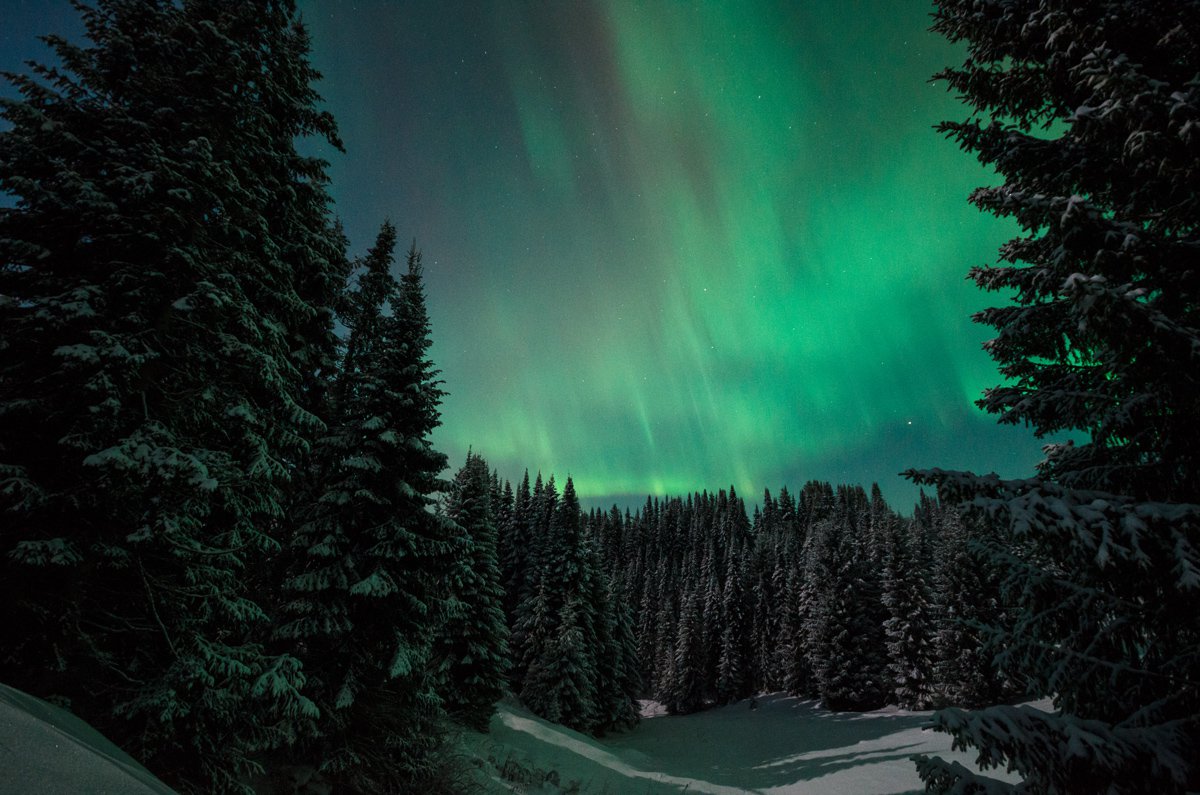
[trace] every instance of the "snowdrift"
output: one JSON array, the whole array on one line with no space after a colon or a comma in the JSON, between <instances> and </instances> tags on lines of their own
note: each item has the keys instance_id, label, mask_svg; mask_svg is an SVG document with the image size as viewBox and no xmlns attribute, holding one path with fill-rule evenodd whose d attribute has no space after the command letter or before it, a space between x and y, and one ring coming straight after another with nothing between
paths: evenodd
<instances>
[{"instance_id":1,"label":"snowdrift","mask_svg":"<svg viewBox=\"0 0 1200 795\"><path fill-rule=\"evenodd\" d=\"M68 712L30 695L0 684L0 782L0 792L4 795L81 795L175 795L173 791L88 724Z\"/></svg>"}]
</instances>

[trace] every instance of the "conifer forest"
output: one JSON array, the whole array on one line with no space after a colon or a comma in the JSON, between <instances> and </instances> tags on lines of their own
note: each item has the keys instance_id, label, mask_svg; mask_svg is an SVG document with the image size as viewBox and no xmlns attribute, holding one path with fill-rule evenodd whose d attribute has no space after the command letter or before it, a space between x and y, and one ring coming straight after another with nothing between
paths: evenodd
<instances>
[{"instance_id":1,"label":"conifer forest","mask_svg":"<svg viewBox=\"0 0 1200 795\"><path fill-rule=\"evenodd\" d=\"M1200 792L1200 3L1195 0L944 0L829 6L805 0L685 5L625 2L336 4L318 0L51 0L0 8L0 28L33 31L0 42L0 395L0 684L75 716L180 794L551 792L464 772L460 743L495 728L501 705L599 744L636 736L644 724L784 694L833 716L891 709L928 715L925 724L975 763L921 751L901 760L931 794L1139 795ZM346 67L378 42L408 53L407 72L361 75ZM457 117L438 104L397 118L395 106L457 85L475 73ZM856 53L876 85L820 64L822 47ZM415 165L398 177L386 151L354 151L366 127ZM863 101L857 115L807 117L807 104ZM0 792L71 791L34 778L0 783ZM762 792L728 772L713 792ZM411 67L452 39L445 61ZM865 183L901 191L885 203Z\"/></svg>"}]
</instances>

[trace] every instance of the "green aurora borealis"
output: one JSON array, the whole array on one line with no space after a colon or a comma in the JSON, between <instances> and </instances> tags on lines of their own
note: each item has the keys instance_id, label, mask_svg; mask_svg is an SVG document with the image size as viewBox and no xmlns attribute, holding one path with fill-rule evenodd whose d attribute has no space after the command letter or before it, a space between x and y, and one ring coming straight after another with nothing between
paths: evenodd
<instances>
[{"instance_id":1,"label":"green aurora borealis","mask_svg":"<svg viewBox=\"0 0 1200 795\"><path fill-rule=\"evenodd\" d=\"M573 475L580 494L598 501L734 485L746 496L813 478L879 484L901 508L916 494L896 473L910 466L965 467L1024 475L1040 457L1038 442L1023 429L1001 428L971 404L998 376L979 344L987 335L967 318L988 300L964 279L968 266L994 260L995 247L1013 231L966 204L968 191L990 178L970 157L931 131L934 123L966 112L930 75L956 60L955 49L928 32L930 6L920 2L513 2L358 3L355 9L306 4L324 96L340 123L349 155L333 159L334 194L355 244L362 248L387 214L425 250L436 359L449 389L437 442L458 463L470 444L509 478L528 468Z\"/></svg>"},{"instance_id":2,"label":"green aurora borealis","mask_svg":"<svg viewBox=\"0 0 1200 795\"><path fill-rule=\"evenodd\" d=\"M423 0L351 2L301 0L327 106L338 120L347 153L329 152L332 191L356 252L365 250L385 216L424 250L436 362L449 390L435 443L459 466L471 445L506 477L519 478L523 468L573 476L584 502L636 504L646 495L735 486L744 497L813 479L880 485L897 508L906 509L917 492L896 473L917 465L1030 474L1042 444L1024 429L1001 427L971 404L998 377L968 314L994 300L964 280L968 266L989 262L1013 229L981 214L965 202L970 189L991 179L972 158L931 130L936 121L968 114L930 75L959 59L954 48L927 31L931 6L918 0L764 2L644 0ZM60 8L38 20L34 5L23 1L1 48L5 68L47 52L32 35L62 30Z\"/></svg>"}]
</instances>

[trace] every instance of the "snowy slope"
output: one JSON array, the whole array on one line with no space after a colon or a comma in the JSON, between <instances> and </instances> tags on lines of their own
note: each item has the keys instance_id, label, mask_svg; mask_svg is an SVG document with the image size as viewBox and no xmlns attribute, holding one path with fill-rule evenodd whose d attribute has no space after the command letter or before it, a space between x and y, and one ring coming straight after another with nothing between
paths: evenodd
<instances>
[{"instance_id":1,"label":"snowy slope","mask_svg":"<svg viewBox=\"0 0 1200 795\"><path fill-rule=\"evenodd\" d=\"M866 713L829 713L811 702L778 695L757 698L754 710L748 701L687 716L666 716L652 704L646 705L646 717L634 731L599 740L542 720L511 702L501 703L488 735L468 734L462 740L467 754L479 763L478 778L484 792L650 795L686 792L713 795L857 795L918 792L922 789L909 757L915 753L936 753L970 764L971 754L949 753L949 737L922 729L930 714L888 710ZM0 795L35 793L50 795L170 795L171 790L84 722L59 708L0 684Z\"/></svg>"},{"instance_id":2,"label":"snowy slope","mask_svg":"<svg viewBox=\"0 0 1200 795\"><path fill-rule=\"evenodd\" d=\"M930 713L887 710L868 713L830 713L813 703L776 694L758 698L752 710L748 701L687 716L652 716L631 732L598 740L548 723L511 704L501 704L489 737L476 736L476 752L501 771L489 780L489 792L567 792L645 795L681 791L719 795L758 793L777 795L857 795L919 792L924 790L909 757L917 753L936 753L971 765L971 753L949 753L950 737L923 729ZM1001 771L989 775L1006 778Z\"/></svg>"},{"instance_id":3,"label":"snowy slope","mask_svg":"<svg viewBox=\"0 0 1200 795\"><path fill-rule=\"evenodd\" d=\"M0 686L0 794L7 795L79 795L171 795L173 791L86 723L73 715L46 702L4 685Z\"/></svg>"}]
</instances>

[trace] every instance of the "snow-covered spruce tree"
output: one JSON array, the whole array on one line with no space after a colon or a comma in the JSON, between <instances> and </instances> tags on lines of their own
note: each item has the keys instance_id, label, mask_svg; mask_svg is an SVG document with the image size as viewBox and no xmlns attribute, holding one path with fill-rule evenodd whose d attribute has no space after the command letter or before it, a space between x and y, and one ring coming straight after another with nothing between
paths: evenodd
<instances>
[{"instance_id":1,"label":"snow-covered spruce tree","mask_svg":"<svg viewBox=\"0 0 1200 795\"><path fill-rule=\"evenodd\" d=\"M526 675L531 664L546 648L545 643L557 610L557 602L552 606L547 600L555 598L547 590L547 569L543 562L550 559L547 549L550 532L549 518L558 499L553 477L545 485L539 471L531 493L526 489L527 479L518 490L514 509L515 521L523 525L526 542L514 568L514 583L520 590L520 597L514 606L511 622L510 647L512 658L509 678L512 690L520 695L524 691ZM539 608L538 599L544 602Z\"/></svg>"},{"instance_id":2,"label":"snow-covered spruce tree","mask_svg":"<svg viewBox=\"0 0 1200 795\"><path fill-rule=\"evenodd\" d=\"M520 652L523 672L517 693L528 708L551 720L558 720L559 714L543 708L543 704L538 699L545 690L545 682L532 674L537 670L547 670L545 666L539 667L541 661L549 658L553 651L554 633L556 629L556 617L552 611L546 581L541 578L536 594L523 605L522 616L518 624L522 645Z\"/></svg>"},{"instance_id":3,"label":"snow-covered spruce tree","mask_svg":"<svg viewBox=\"0 0 1200 795\"><path fill-rule=\"evenodd\" d=\"M587 728L592 734L602 733L606 724L604 702L607 693L615 691L614 669L601 667L605 654L616 651L611 646L611 615L608 601L609 583L601 568L600 560L595 544L586 531L586 521L575 494L573 482L568 476L559 510L569 510L568 505L574 504L574 514L577 518L580 570L579 589L570 591L577 596L577 618L582 634L586 656L586 670L590 672L592 688L594 693L593 707Z\"/></svg>"},{"instance_id":4,"label":"snow-covered spruce tree","mask_svg":"<svg viewBox=\"0 0 1200 795\"><path fill-rule=\"evenodd\" d=\"M572 479L568 477L560 499L552 475L541 489L535 487L535 513L539 514L540 557L537 598L529 605L522 605L518 626L525 646L521 653L526 672L520 688L521 700L536 714L579 730L592 730L598 718L595 664L596 606L589 603L589 585L592 579L591 564L581 526L581 512Z\"/></svg>"},{"instance_id":5,"label":"snow-covered spruce tree","mask_svg":"<svg viewBox=\"0 0 1200 795\"><path fill-rule=\"evenodd\" d=\"M702 598L699 588L693 585L684 600L673 651L674 655L664 690L659 699L672 714L688 714L701 709L704 704L704 687L703 672L705 652L702 643L702 619L701 604Z\"/></svg>"},{"instance_id":6,"label":"snow-covered spruce tree","mask_svg":"<svg viewBox=\"0 0 1200 795\"><path fill-rule=\"evenodd\" d=\"M533 711L547 719L580 731L588 730L594 725L596 704L595 673L592 667L592 650L588 648L584 636L584 630L579 619L581 600L573 595L561 607L552 624L554 635L547 643L547 653L536 659L529 669L523 698Z\"/></svg>"},{"instance_id":7,"label":"snow-covered spruce tree","mask_svg":"<svg viewBox=\"0 0 1200 795\"><path fill-rule=\"evenodd\" d=\"M912 520L926 527L925 532L935 534L933 571L934 633L933 644L935 705L940 706L976 707L1001 702L1021 694L1012 690L1012 683L995 664L995 649L989 649L988 638L1001 638L1008 614L1001 602L997 575L982 549L982 538L971 541L971 534L955 509L939 505L923 496ZM983 533L987 526L975 520L973 534Z\"/></svg>"},{"instance_id":8,"label":"snow-covered spruce tree","mask_svg":"<svg viewBox=\"0 0 1200 795\"><path fill-rule=\"evenodd\" d=\"M883 543L886 549L883 577L883 603L889 613L884 625L889 660L888 665L890 683L895 702L902 707L920 710L929 709L935 701L935 645L934 606L929 584L933 577L933 565L920 541L924 531L920 525L911 521L904 522L893 516L877 540Z\"/></svg>"},{"instance_id":9,"label":"snow-covered spruce tree","mask_svg":"<svg viewBox=\"0 0 1200 795\"><path fill-rule=\"evenodd\" d=\"M588 729L594 734L600 735L613 728L613 722L616 717L625 715L628 705L618 681L621 665L621 650L616 641L614 615L608 578L600 569L596 558L594 567L590 567L591 575L587 583L584 598L593 612L593 630L594 638L591 642L591 669L594 675L595 705L592 724Z\"/></svg>"},{"instance_id":10,"label":"snow-covered spruce tree","mask_svg":"<svg viewBox=\"0 0 1200 795\"><path fill-rule=\"evenodd\" d=\"M351 791L396 791L415 788L432 763L443 706L434 688L433 649L448 603L447 582L456 558L466 552L459 526L430 510L446 458L431 447L428 437L439 421L440 382L427 354L430 329L424 300L420 254L411 249L400 282L391 274L396 231L386 222L366 260L351 314L346 366L340 374L330 431L315 449L313 500L298 508L290 552L293 566L283 584L288 600L276 637L295 644L315 682L312 691L322 711L320 736L312 750L325 776Z\"/></svg>"},{"instance_id":11,"label":"snow-covered spruce tree","mask_svg":"<svg viewBox=\"0 0 1200 795\"><path fill-rule=\"evenodd\" d=\"M617 649L618 669L615 677L617 689L608 702L608 715L609 727L615 730L633 728L640 720L637 701L643 688L636 638L633 631L633 619L628 606L611 593L610 598L613 614L613 639Z\"/></svg>"},{"instance_id":12,"label":"snow-covered spruce tree","mask_svg":"<svg viewBox=\"0 0 1200 795\"><path fill-rule=\"evenodd\" d=\"M789 543L781 542L777 535L770 547L772 561L771 586L773 597L768 605L775 633L772 643L769 674L764 685L769 690L786 689L792 670L792 655L804 646L802 629L798 626L800 611L796 609L798 604L797 592L788 585L797 585L799 581L792 571L795 560L789 552ZM766 526L772 527L769 520Z\"/></svg>"},{"instance_id":13,"label":"snow-covered spruce tree","mask_svg":"<svg viewBox=\"0 0 1200 795\"><path fill-rule=\"evenodd\" d=\"M808 653L809 638L806 634L810 612L813 606L811 602L816 592L804 579L803 573L804 569L802 558L798 557L788 577L788 585L784 595L788 612L792 617L790 630L781 631L777 651L781 665L782 685L792 695L815 696L815 683Z\"/></svg>"},{"instance_id":14,"label":"snow-covered spruce tree","mask_svg":"<svg viewBox=\"0 0 1200 795\"><path fill-rule=\"evenodd\" d=\"M804 593L801 600L804 643L801 647L807 658L807 667L812 673L811 690L806 694L819 698L827 673L826 660L834 627L832 623L832 596L838 564L836 556L838 529L835 521L827 516L809 527L804 550L803 565Z\"/></svg>"},{"instance_id":15,"label":"snow-covered spruce tree","mask_svg":"<svg viewBox=\"0 0 1200 795\"><path fill-rule=\"evenodd\" d=\"M716 695L720 653L720 639L722 632L722 586L717 572L719 553L716 547L717 524L713 521L701 529L706 538L703 542L706 548L700 564L701 614L701 642L703 651L702 684L705 701L716 700Z\"/></svg>"},{"instance_id":16,"label":"snow-covered spruce tree","mask_svg":"<svg viewBox=\"0 0 1200 795\"><path fill-rule=\"evenodd\" d=\"M478 455L468 453L467 461L452 481L445 505L445 514L464 529L469 552L459 556L451 579L451 595L457 604L442 629L438 655L444 668L444 696L448 713L459 722L478 731L485 731L504 689L508 654L508 629L505 621L496 552L496 537L486 462Z\"/></svg>"},{"instance_id":17,"label":"snow-covered spruce tree","mask_svg":"<svg viewBox=\"0 0 1200 795\"><path fill-rule=\"evenodd\" d=\"M504 605L509 634L510 663L508 669L509 688L516 693L520 692L527 667L526 654L529 611L540 582L540 575L534 557L541 539L534 536L533 499L527 470L514 493L509 522L499 528L498 551L504 594Z\"/></svg>"},{"instance_id":18,"label":"snow-covered spruce tree","mask_svg":"<svg viewBox=\"0 0 1200 795\"><path fill-rule=\"evenodd\" d=\"M513 571L516 567L516 560L510 558L521 540L517 538L517 524L523 512L518 503L519 490L514 490L510 482L505 481L496 520L497 538L497 559L501 575L501 584L504 595L503 605L505 610L506 622L511 632L513 608L517 597L518 588L513 580ZM526 471L524 480L525 502L528 502L528 474Z\"/></svg>"},{"instance_id":19,"label":"snow-covered spruce tree","mask_svg":"<svg viewBox=\"0 0 1200 795\"><path fill-rule=\"evenodd\" d=\"M882 621L879 615L880 593L860 549L860 539L843 516L836 525L835 535L829 542L832 546L827 583L820 593L820 618L813 667L822 701L828 709L861 711L878 708L887 703L887 680Z\"/></svg>"},{"instance_id":20,"label":"snow-covered spruce tree","mask_svg":"<svg viewBox=\"0 0 1200 795\"><path fill-rule=\"evenodd\" d=\"M501 570L506 618L511 629L515 628L518 605L531 597L529 582L534 564L529 558L530 544L530 504L532 499L528 471L525 471L521 482L513 494L511 510L507 521L498 528L498 554ZM518 648L519 644L514 643L513 648Z\"/></svg>"},{"instance_id":21,"label":"snow-covered spruce tree","mask_svg":"<svg viewBox=\"0 0 1200 795\"><path fill-rule=\"evenodd\" d=\"M253 757L304 732L316 710L298 691L304 681L296 658L264 650L267 618L258 600L264 559L278 548L279 518L293 468L322 424L309 409L310 392L334 351L332 315L344 275L344 248L330 216L323 162L297 153L295 138L311 134L338 145L333 119L317 110L306 34L288 0L236 3L101 0L81 6L86 42L47 38L62 66L35 68L32 76L7 75L21 98L0 100L0 188L16 200L0 210L0 574L0 600L7 610L0 679L74 710L178 788L235 789L254 769Z\"/></svg>"},{"instance_id":22,"label":"snow-covered spruce tree","mask_svg":"<svg viewBox=\"0 0 1200 795\"><path fill-rule=\"evenodd\" d=\"M719 703L727 703L741 699L751 694L753 687L751 666L750 623L751 618L747 584L747 562L741 544L731 548L728 555L721 607L722 620L719 638L719 654L717 688L717 699Z\"/></svg>"},{"instance_id":23,"label":"snow-covered spruce tree","mask_svg":"<svg viewBox=\"0 0 1200 795\"><path fill-rule=\"evenodd\" d=\"M632 636L631 619L616 586L604 570L600 548L603 539L596 532L605 519L603 514L594 514L584 541L585 578L583 600L590 606L593 624L592 655L592 670L594 675L595 707L591 732L598 735L636 725L638 717L635 701L640 684L640 676L637 669L636 644Z\"/></svg>"},{"instance_id":24,"label":"snow-covered spruce tree","mask_svg":"<svg viewBox=\"0 0 1200 795\"><path fill-rule=\"evenodd\" d=\"M976 317L998 333L986 346L1009 382L986 392L980 404L1005 422L1028 424L1040 435L1072 430L1087 434L1085 443L1050 445L1039 477L1016 482L933 470L917 478L938 485L941 497L993 518L1007 536L991 546L991 565L1002 571L1004 593L1018 611L1014 627L996 631L1004 665L1036 692L1054 696L1056 713L1000 706L978 712L944 711L935 720L960 743L978 748L983 762L1007 765L1025 777L1025 789L1042 792L1183 792L1200 783L1200 480L1200 117L1200 3L1128 0L975 2L940 0L933 29L968 48L964 65L940 74L977 109L977 117L941 128L1001 175L1002 185L976 190L971 200L985 211L1014 218L1025 232L1001 248L1002 264L970 272L983 289L1014 291L1012 304L985 310ZM1012 788L986 784L958 765L926 758L918 766L932 792L1004 791Z\"/></svg>"},{"instance_id":25,"label":"snow-covered spruce tree","mask_svg":"<svg viewBox=\"0 0 1200 795\"><path fill-rule=\"evenodd\" d=\"M761 546L756 552L754 581L751 590L752 613L751 618L751 662L753 688L760 690L775 690L774 663L774 649L777 642L778 624L776 612L771 608L775 601L771 583L771 563Z\"/></svg>"},{"instance_id":26,"label":"snow-covered spruce tree","mask_svg":"<svg viewBox=\"0 0 1200 795\"><path fill-rule=\"evenodd\" d=\"M328 425L297 475L288 520L295 526L290 545L281 557L285 558L283 590L286 599L275 635L304 640L305 647L319 659L350 629L348 586L354 577L353 532L343 525L343 513L354 511L354 496L364 485L364 442L362 402L378 389L380 347L384 342L382 325L399 288L393 272L397 232L391 222L385 222L365 257L355 262L357 288L347 291L338 317L347 330L340 366L326 392L325 412Z\"/></svg>"}]
</instances>

